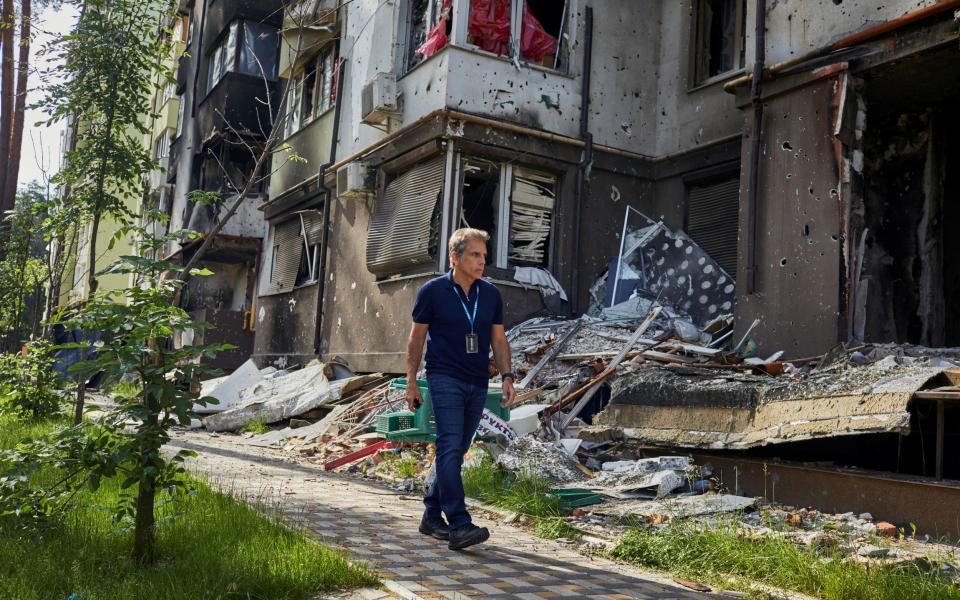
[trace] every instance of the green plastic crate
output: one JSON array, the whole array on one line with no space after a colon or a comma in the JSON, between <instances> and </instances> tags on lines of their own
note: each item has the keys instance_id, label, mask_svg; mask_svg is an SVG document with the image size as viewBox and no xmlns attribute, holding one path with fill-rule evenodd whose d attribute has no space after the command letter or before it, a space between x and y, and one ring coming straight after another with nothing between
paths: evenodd
<instances>
[{"instance_id":1,"label":"green plastic crate","mask_svg":"<svg viewBox=\"0 0 960 600\"><path fill-rule=\"evenodd\" d=\"M551 488L548 493L559 498L562 504L568 509L599 504L603 500L593 490L580 488L561 488L559 489Z\"/></svg>"},{"instance_id":2,"label":"green plastic crate","mask_svg":"<svg viewBox=\"0 0 960 600\"><path fill-rule=\"evenodd\" d=\"M382 434L386 434L415 428L415 413L407 411L400 411L398 412L379 415L375 418L375 432Z\"/></svg>"},{"instance_id":3,"label":"green plastic crate","mask_svg":"<svg viewBox=\"0 0 960 600\"><path fill-rule=\"evenodd\" d=\"M400 411L377 416L375 423L375 431L391 441L423 442L435 441L436 437L435 419L429 399L429 388L426 380L417 380L424 402L414 414L408 411ZM487 395L486 408L503 420L508 422L510 413L509 409L501 408L502 392L498 389L489 389ZM395 390L406 390L407 382L406 378L399 378L392 381L391 388Z\"/></svg>"}]
</instances>

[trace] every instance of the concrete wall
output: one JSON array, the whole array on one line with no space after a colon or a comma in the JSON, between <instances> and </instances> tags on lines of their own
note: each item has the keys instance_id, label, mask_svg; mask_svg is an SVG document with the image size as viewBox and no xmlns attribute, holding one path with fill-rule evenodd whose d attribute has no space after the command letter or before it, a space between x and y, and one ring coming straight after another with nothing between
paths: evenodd
<instances>
[{"instance_id":1,"label":"concrete wall","mask_svg":"<svg viewBox=\"0 0 960 600\"><path fill-rule=\"evenodd\" d=\"M727 78L714 79L709 85L694 86L690 55L692 47L694 0L660 2L662 7L659 51L656 80L656 145L649 154L659 157L710 143L740 133L741 117L731 94L724 91L722 87ZM741 71L732 71L730 77L739 75Z\"/></svg>"},{"instance_id":2,"label":"concrete wall","mask_svg":"<svg viewBox=\"0 0 960 600\"><path fill-rule=\"evenodd\" d=\"M272 158L272 174L269 186L269 199L275 199L295 186L308 179L317 175L320 166L329 160L333 123L336 108L332 107L282 142L290 146L291 151L307 161L291 160L290 152L282 151L275 153Z\"/></svg>"},{"instance_id":3,"label":"concrete wall","mask_svg":"<svg viewBox=\"0 0 960 600\"><path fill-rule=\"evenodd\" d=\"M264 200L261 195L247 196L241 204L237 211L224 226L220 235L226 235L258 238L265 239L268 228L268 224L258 206ZM225 214L234 201L234 197L225 198L218 214Z\"/></svg>"},{"instance_id":4,"label":"concrete wall","mask_svg":"<svg viewBox=\"0 0 960 600\"><path fill-rule=\"evenodd\" d=\"M825 77L766 100L765 127L760 164L759 196L757 204L756 269L756 294L746 294L746 227L749 172L749 122L745 124L741 178L740 241L736 316L738 335L742 335L755 317L762 321L752 335L758 340L760 355L784 349L787 357L809 356L824 352L839 341L841 268L843 264L841 245L843 237L841 183L833 131L835 95L839 93L838 77Z\"/></svg>"},{"instance_id":5,"label":"concrete wall","mask_svg":"<svg viewBox=\"0 0 960 600\"><path fill-rule=\"evenodd\" d=\"M189 297L185 304L190 310L203 308L237 311L250 308L246 295L246 290L248 286L248 278L253 276L250 266L242 263L227 263L208 261L201 261L201 266L213 271L212 275L192 278L189 287Z\"/></svg>"},{"instance_id":6,"label":"concrete wall","mask_svg":"<svg viewBox=\"0 0 960 600\"><path fill-rule=\"evenodd\" d=\"M896 18L911 11L937 3L937 0L894 0L890 1L870 0L806 0L802 1L768 0L767 9L767 35L766 59L769 64L784 61L833 42L844 36ZM755 3L748 0L747 29L747 64L752 65L754 56L753 25L755 21Z\"/></svg>"},{"instance_id":7,"label":"concrete wall","mask_svg":"<svg viewBox=\"0 0 960 600\"><path fill-rule=\"evenodd\" d=\"M412 321L410 317L417 291L428 279L438 276L437 272L393 280L378 282L365 268L366 235L371 213L369 203L337 199L332 206L332 243L330 248L321 338L323 356L339 356L347 360L351 368L357 371L405 372L405 348ZM511 282L495 281L504 299L505 324L509 327L530 312L532 307L540 307L539 293Z\"/></svg>"},{"instance_id":8,"label":"concrete wall","mask_svg":"<svg viewBox=\"0 0 960 600\"><path fill-rule=\"evenodd\" d=\"M254 352L254 358L260 367L271 365L282 368L294 361L305 365L314 355L314 348L318 285L315 283L294 289L292 292L259 297L255 320L256 333Z\"/></svg>"}]
</instances>

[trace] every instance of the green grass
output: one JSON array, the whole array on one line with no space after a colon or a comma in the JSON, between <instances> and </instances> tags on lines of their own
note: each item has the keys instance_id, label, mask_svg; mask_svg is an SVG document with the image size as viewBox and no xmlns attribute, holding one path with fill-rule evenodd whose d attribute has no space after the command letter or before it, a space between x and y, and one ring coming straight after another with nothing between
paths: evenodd
<instances>
[{"instance_id":1,"label":"green grass","mask_svg":"<svg viewBox=\"0 0 960 600\"><path fill-rule=\"evenodd\" d=\"M365 566L351 564L340 551L327 548L235 499L214 491L202 482L193 482L196 492L158 506L158 563L153 567L140 567L131 560L132 530L111 520L109 509L120 491L116 481L108 481L95 494L82 492L76 507L59 523L32 539L24 539L7 523L0 522L0 598L33 599L119 600L136 599L306 599L334 589L378 584L376 575ZM31 430L36 435L44 426L17 423L0 419L0 444L7 448Z\"/></svg>"},{"instance_id":2,"label":"green grass","mask_svg":"<svg viewBox=\"0 0 960 600\"><path fill-rule=\"evenodd\" d=\"M462 475L466 495L510 511L533 517L533 529L536 534L545 538L579 538L582 533L562 519L567 513L558 497L548 494L551 485L545 478L522 474L516 474L495 467L489 457L484 457L478 465L465 468Z\"/></svg>"},{"instance_id":3,"label":"green grass","mask_svg":"<svg viewBox=\"0 0 960 600\"><path fill-rule=\"evenodd\" d=\"M130 381L122 380L112 385L107 391L108 394L112 396L120 396L128 398L133 398L137 396L141 390L140 387L136 381Z\"/></svg>"},{"instance_id":4,"label":"green grass","mask_svg":"<svg viewBox=\"0 0 960 600\"><path fill-rule=\"evenodd\" d=\"M827 600L896 600L907 598L914 600L943 600L960 599L960 588L940 579L936 566L927 573L916 566L886 567L867 567L843 561L843 557L836 549L816 552L775 536L752 541L739 537L732 517L710 527L690 522L679 522L662 529L635 529L625 535L611 552L613 557L639 565L669 571L679 576L719 583L729 583L731 575L745 590L751 581L800 592Z\"/></svg>"},{"instance_id":5,"label":"green grass","mask_svg":"<svg viewBox=\"0 0 960 600\"><path fill-rule=\"evenodd\" d=\"M262 422L258 420L252 420L245 424L242 429L242 432L251 433L258 435L264 434L270 431L269 427Z\"/></svg>"},{"instance_id":6,"label":"green grass","mask_svg":"<svg viewBox=\"0 0 960 600\"><path fill-rule=\"evenodd\" d=\"M387 473L401 479L408 479L416 477L418 473L418 462L416 458L410 457L403 457L390 453L385 455L385 460L378 466Z\"/></svg>"}]
</instances>

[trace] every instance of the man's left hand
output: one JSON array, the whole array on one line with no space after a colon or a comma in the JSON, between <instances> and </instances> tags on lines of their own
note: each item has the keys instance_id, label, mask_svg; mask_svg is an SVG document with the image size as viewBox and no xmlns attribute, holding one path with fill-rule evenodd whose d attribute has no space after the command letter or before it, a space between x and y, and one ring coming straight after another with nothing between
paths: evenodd
<instances>
[{"instance_id":1,"label":"man's left hand","mask_svg":"<svg viewBox=\"0 0 960 600\"><path fill-rule=\"evenodd\" d=\"M501 403L501 408L507 408L512 404L516 396L513 379L508 377L509 378L504 379L502 384L503 400Z\"/></svg>"}]
</instances>

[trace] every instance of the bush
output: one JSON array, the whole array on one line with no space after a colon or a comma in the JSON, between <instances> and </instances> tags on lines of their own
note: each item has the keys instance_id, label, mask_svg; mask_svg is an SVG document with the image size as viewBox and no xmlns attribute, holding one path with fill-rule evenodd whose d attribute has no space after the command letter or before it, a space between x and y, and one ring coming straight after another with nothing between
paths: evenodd
<instances>
[{"instance_id":1,"label":"bush","mask_svg":"<svg viewBox=\"0 0 960 600\"><path fill-rule=\"evenodd\" d=\"M54 361L50 344L43 339L27 344L21 353L0 355L0 412L29 416L35 420L49 418L57 414L62 406L62 383L53 367Z\"/></svg>"}]
</instances>

